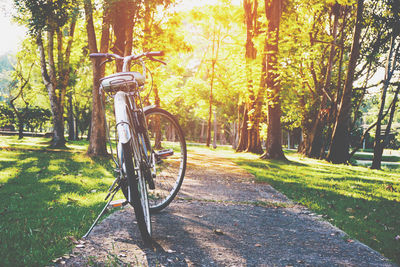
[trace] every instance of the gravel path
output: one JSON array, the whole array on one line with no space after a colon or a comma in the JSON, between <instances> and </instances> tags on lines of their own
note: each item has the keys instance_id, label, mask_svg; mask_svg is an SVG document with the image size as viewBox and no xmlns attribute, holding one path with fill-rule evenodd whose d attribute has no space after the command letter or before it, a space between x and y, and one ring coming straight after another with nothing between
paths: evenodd
<instances>
[{"instance_id":1,"label":"gravel path","mask_svg":"<svg viewBox=\"0 0 400 267\"><path fill-rule=\"evenodd\" d=\"M216 154L208 155L196 153L190 155L187 174L177 199L166 210L152 216L153 226L154 247L150 249L144 247L135 223L133 209L129 207L114 213L95 227L89 238L76 247L70 255L59 261L59 265L78 266L92 265L153 266L396 266L378 253L360 242L346 238L346 234L303 207L292 202L267 184L255 184L252 176L234 164L220 157Z\"/></svg>"}]
</instances>

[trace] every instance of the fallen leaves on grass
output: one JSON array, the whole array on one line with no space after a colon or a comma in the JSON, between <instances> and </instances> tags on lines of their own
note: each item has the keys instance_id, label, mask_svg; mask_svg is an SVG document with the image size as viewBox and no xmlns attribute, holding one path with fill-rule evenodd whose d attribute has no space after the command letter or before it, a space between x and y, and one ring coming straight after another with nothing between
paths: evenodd
<instances>
[{"instance_id":1,"label":"fallen leaves on grass","mask_svg":"<svg viewBox=\"0 0 400 267\"><path fill-rule=\"evenodd\" d=\"M220 229L214 229L214 233L217 235L223 235L224 234L222 230Z\"/></svg>"},{"instance_id":2,"label":"fallen leaves on grass","mask_svg":"<svg viewBox=\"0 0 400 267\"><path fill-rule=\"evenodd\" d=\"M350 208L348 208L345 210L349 213L354 213L355 212L354 209Z\"/></svg>"},{"instance_id":3,"label":"fallen leaves on grass","mask_svg":"<svg viewBox=\"0 0 400 267\"><path fill-rule=\"evenodd\" d=\"M76 244L80 244L80 242L73 236L69 236L67 237L71 242L72 240L72 243Z\"/></svg>"}]
</instances>

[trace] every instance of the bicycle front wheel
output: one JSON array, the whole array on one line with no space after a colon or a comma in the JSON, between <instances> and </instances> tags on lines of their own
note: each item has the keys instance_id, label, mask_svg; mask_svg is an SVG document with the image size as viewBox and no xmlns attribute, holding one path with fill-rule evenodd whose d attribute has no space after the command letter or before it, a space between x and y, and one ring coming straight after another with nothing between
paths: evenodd
<instances>
[{"instance_id":1,"label":"bicycle front wheel","mask_svg":"<svg viewBox=\"0 0 400 267\"><path fill-rule=\"evenodd\" d=\"M135 171L133 155L131 146L131 142L126 144L122 144L121 163L124 174L125 173L127 185L126 186L122 186L122 190L125 196L134 209L137 222L141 235L143 241L148 245L151 241L151 234L152 232L150 215L148 201L148 197L145 180L142 171L140 167Z\"/></svg>"},{"instance_id":2,"label":"bicycle front wheel","mask_svg":"<svg viewBox=\"0 0 400 267\"><path fill-rule=\"evenodd\" d=\"M162 109L158 108L152 108L145 111L145 114L152 153L153 169L155 189L148 189L149 208L151 212L156 212L161 210L168 206L177 194L182 184L186 168L187 153L185 139L182 130L174 116Z\"/></svg>"}]
</instances>

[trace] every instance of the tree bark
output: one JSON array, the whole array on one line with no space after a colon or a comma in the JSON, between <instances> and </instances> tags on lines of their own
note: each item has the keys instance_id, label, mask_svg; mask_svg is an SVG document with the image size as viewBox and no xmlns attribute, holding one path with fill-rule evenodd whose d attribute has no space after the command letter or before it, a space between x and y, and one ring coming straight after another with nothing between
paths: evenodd
<instances>
[{"instance_id":1,"label":"tree bark","mask_svg":"<svg viewBox=\"0 0 400 267\"><path fill-rule=\"evenodd\" d=\"M49 29L48 34L49 72L47 69L46 55L41 32L38 33L36 37L36 42L38 46L40 60L41 64L41 68L42 78L45 86L48 92L53 121L53 132L52 147L65 147L64 129L63 110L61 109L60 102L57 96L56 91L57 86L56 79L55 67L54 63L53 54L54 44L53 40L54 36L54 30Z\"/></svg>"},{"instance_id":2,"label":"tree bark","mask_svg":"<svg viewBox=\"0 0 400 267\"><path fill-rule=\"evenodd\" d=\"M243 0L243 6L245 15L246 33L245 55L247 79L247 89L249 97L246 100L246 106L243 117L246 118L241 125L241 132L239 142L239 146L237 147L237 151L243 151L261 154L263 151L261 146L260 133L260 126L262 106L264 103L264 98L265 88L260 87L256 96L254 90L254 86L252 70L252 66L257 56L257 50L253 42L254 36L258 34L257 16L258 0Z\"/></svg>"},{"instance_id":3,"label":"tree bark","mask_svg":"<svg viewBox=\"0 0 400 267\"><path fill-rule=\"evenodd\" d=\"M236 151L238 152L242 152L246 150L247 146L248 136L247 138L248 132L247 128L248 118L248 114L246 104L245 104L243 108L243 118L240 124L239 133L239 139Z\"/></svg>"},{"instance_id":4,"label":"tree bark","mask_svg":"<svg viewBox=\"0 0 400 267\"><path fill-rule=\"evenodd\" d=\"M384 148L387 144L387 141L391 126L397 101L397 97L399 89L399 86L396 90L392 105L390 114L389 121L386 128L384 136L382 136L381 131L382 122L383 118L383 111L385 106L386 98L387 91L389 87L390 81L396 68L396 64L398 53L400 46L400 42L395 49L395 40L397 36L397 33L395 33L395 29L392 30L391 42L386 64L385 79L381 97L380 107L377 120L375 136L374 145L374 154L372 162L371 169L380 169L381 167L382 156Z\"/></svg>"},{"instance_id":5,"label":"tree bark","mask_svg":"<svg viewBox=\"0 0 400 267\"><path fill-rule=\"evenodd\" d=\"M104 75L104 65L100 66L100 60L97 58L92 59L93 79L92 96L93 96L92 103L91 123L90 124L88 137L90 142L87 153L91 156L107 156L106 141L106 137L105 116L103 108L104 106L104 96L99 93L99 81ZM92 3L91 0L85 0L84 4L86 23L86 28L88 36L88 44L90 53L97 53L98 51L95 32L94 28ZM101 43L100 44L100 52L104 53L108 51L109 39L109 26L110 28L108 9L108 1L105 1L104 5Z\"/></svg>"},{"instance_id":6,"label":"tree bark","mask_svg":"<svg viewBox=\"0 0 400 267\"><path fill-rule=\"evenodd\" d=\"M206 144L209 148L211 141L211 127L212 121L211 123L212 116L213 96L213 89L215 74L215 65L217 61L218 57L219 47L219 38L217 41L216 36L216 32L215 25L214 23L213 38L212 50L211 69L211 79L210 84L209 105L209 114L208 118L207 139Z\"/></svg>"},{"instance_id":7,"label":"tree bark","mask_svg":"<svg viewBox=\"0 0 400 267\"><path fill-rule=\"evenodd\" d=\"M353 41L351 51L345 86L344 87L340 105L338 112L327 159L333 163L344 163L348 161L349 155L349 147L350 137L349 130L351 115L352 94L354 75L356 66L360 51L360 43L359 43L362 26L363 0L358 0L356 18L354 29Z\"/></svg>"},{"instance_id":8,"label":"tree bark","mask_svg":"<svg viewBox=\"0 0 400 267\"><path fill-rule=\"evenodd\" d=\"M72 95L73 94L69 93L67 94L68 98L67 112L68 128L68 140L76 140L75 131L74 118L73 114Z\"/></svg>"},{"instance_id":9,"label":"tree bark","mask_svg":"<svg viewBox=\"0 0 400 267\"><path fill-rule=\"evenodd\" d=\"M265 0L265 11L268 22L267 36L265 45L262 76L262 83L264 83L270 92L268 103L268 130L266 144L266 152L260 157L263 159L274 159L287 160L282 149L282 132L281 125L280 88L279 76L277 73L277 64L279 33L279 27L282 10L282 0Z\"/></svg>"}]
</instances>

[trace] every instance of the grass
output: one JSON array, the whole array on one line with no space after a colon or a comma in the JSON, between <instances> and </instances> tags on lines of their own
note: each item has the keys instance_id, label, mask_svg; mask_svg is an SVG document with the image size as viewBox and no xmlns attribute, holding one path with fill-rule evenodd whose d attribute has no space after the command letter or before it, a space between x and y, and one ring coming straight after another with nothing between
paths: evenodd
<instances>
[{"instance_id":1,"label":"grass","mask_svg":"<svg viewBox=\"0 0 400 267\"><path fill-rule=\"evenodd\" d=\"M51 264L51 260L61 256L69 251L73 245L71 239L80 239L90 226L105 203L104 198L109 186L113 182L112 166L110 160L92 160L85 155L86 145L78 142L68 144L69 149L63 150L46 150L48 140L41 138L26 137L21 142L14 137L2 137L0 139L0 254L0 266L42 266Z\"/></svg>"},{"instance_id":2,"label":"grass","mask_svg":"<svg viewBox=\"0 0 400 267\"><path fill-rule=\"evenodd\" d=\"M69 251L73 245L70 237L78 239L86 232L104 204L104 199L108 186L113 182L112 165L110 160L92 160L85 155L87 142L70 142L67 150L50 150L46 139L41 138L27 137L20 141L13 137L0 137L0 266L42 266L51 264L51 260L61 256ZM396 235L400 235L400 171L377 171L362 167L342 165L335 165L319 160L305 158L295 153L287 151L286 155L290 161L259 160L257 155L241 153L235 153L227 147L219 147L215 152L234 161L253 174L259 182L267 182L293 200L307 206L316 213L324 215L333 224L345 231L351 238L355 238L375 249L400 265L400 240L395 240ZM187 151L210 151L210 149L200 146L189 146Z\"/></svg>"},{"instance_id":3,"label":"grass","mask_svg":"<svg viewBox=\"0 0 400 267\"><path fill-rule=\"evenodd\" d=\"M389 155L383 155L382 157L382 161L389 162L400 162L400 158L399 156ZM353 159L360 160L372 160L373 158L373 154L358 154L356 153L353 157Z\"/></svg>"}]
</instances>

